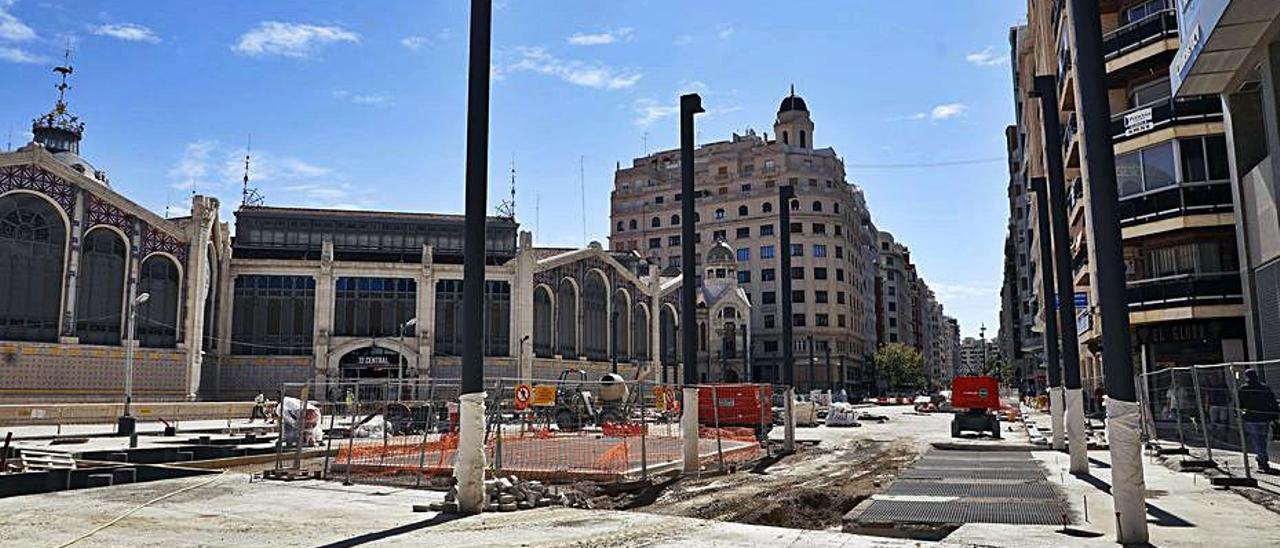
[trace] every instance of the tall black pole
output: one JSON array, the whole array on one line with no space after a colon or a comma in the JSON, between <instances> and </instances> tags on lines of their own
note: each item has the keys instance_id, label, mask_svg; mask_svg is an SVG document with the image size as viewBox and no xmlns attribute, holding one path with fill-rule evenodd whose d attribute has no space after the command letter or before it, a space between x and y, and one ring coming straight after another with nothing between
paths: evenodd
<instances>
[{"instance_id":1,"label":"tall black pole","mask_svg":"<svg viewBox=\"0 0 1280 548\"><path fill-rule=\"evenodd\" d=\"M1108 397L1128 402L1137 402L1131 350L1122 237L1117 214L1118 194L1115 170L1115 160L1110 125L1110 107L1103 54L1098 0L1071 0L1072 23L1075 34L1076 76L1079 93L1080 122L1083 133L1083 153L1089 186L1090 228L1094 249L1097 291L1103 341L1102 357L1105 374L1105 387Z\"/></svg>"},{"instance_id":2,"label":"tall black pole","mask_svg":"<svg viewBox=\"0 0 1280 548\"><path fill-rule=\"evenodd\" d=\"M808 335L807 338L809 354L808 359L809 368L808 369L807 388L811 391L817 388L816 379L816 368L815 343L812 335Z\"/></svg>"},{"instance_id":3,"label":"tall black pole","mask_svg":"<svg viewBox=\"0 0 1280 548\"><path fill-rule=\"evenodd\" d=\"M692 386L698 384L698 354L696 298L697 287L695 202L696 196L694 174L694 143L695 139L694 114L704 112L699 94L685 94L680 97L680 129L682 197L682 255L681 322L684 326L681 339L684 370L683 380L685 385Z\"/></svg>"},{"instance_id":4,"label":"tall black pole","mask_svg":"<svg viewBox=\"0 0 1280 548\"><path fill-rule=\"evenodd\" d=\"M1046 155L1047 180L1052 239L1054 276L1056 280L1058 300L1058 315L1060 328L1062 377L1065 388L1069 390L1081 388L1078 341L1075 320L1074 285L1071 259L1065 175L1061 153L1061 125L1059 120L1057 84L1055 76L1036 76L1034 85L1043 109L1044 150L1055 152Z\"/></svg>"},{"instance_id":5,"label":"tall black pole","mask_svg":"<svg viewBox=\"0 0 1280 548\"><path fill-rule=\"evenodd\" d=\"M826 367L827 384L828 390L834 393L834 389L835 385L832 365L831 360L831 352L829 341L824 348Z\"/></svg>"},{"instance_id":6,"label":"tall black pole","mask_svg":"<svg viewBox=\"0 0 1280 548\"><path fill-rule=\"evenodd\" d=\"M1070 17L1074 39L1076 82L1083 138L1082 154L1088 187L1089 218L1095 262L1094 281L1101 315L1102 349L1106 394L1111 401L1107 407L1107 429L1112 466L1114 507L1116 511L1117 541L1127 544L1144 544L1150 539L1145 514L1145 487L1142 457L1138 433L1140 426L1131 350L1122 237L1117 214L1118 196L1115 159L1110 129L1110 111L1098 0L1070 0Z\"/></svg>"},{"instance_id":7,"label":"tall black pole","mask_svg":"<svg viewBox=\"0 0 1280 548\"><path fill-rule=\"evenodd\" d=\"M782 338L781 343L783 354L782 368L783 372L783 384L794 389L795 381L793 335L793 316L791 262L790 202L795 198L794 187L787 185L779 188L779 209L780 259L781 294L780 298L782 318Z\"/></svg>"},{"instance_id":8,"label":"tall black pole","mask_svg":"<svg viewBox=\"0 0 1280 548\"><path fill-rule=\"evenodd\" d=\"M1042 305L1045 321L1044 343L1047 365L1048 384L1052 389L1061 386L1061 375L1059 349L1059 334L1058 317L1054 305L1055 301L1061 301L1063 297L1059 295L1055 300L1053 277L1054 259L1052 249L1049 215L1049 201L1046 190L1046 180L1042 178L1033 178L1030 183L1036 195L1038 224L1037 229L1042 266L1040 275L1043 295ZM1048 157L1055 153L1050 150Z\"/></svg>"},{"instance_id":9,"label":"tall black pole","mask_svg":"<svg viewBox=\"0 0 1280 548\"><path fill-rule=\"evenodd\" d=\"M471 3L465 181L465 244L463 297L464 303L463 352L461 379L462 394L478 393L483 390L483 307L485 285L487 190L487 167L489 112L491 19L491 0L473 0Z\"/></svg>"}]
</instances>

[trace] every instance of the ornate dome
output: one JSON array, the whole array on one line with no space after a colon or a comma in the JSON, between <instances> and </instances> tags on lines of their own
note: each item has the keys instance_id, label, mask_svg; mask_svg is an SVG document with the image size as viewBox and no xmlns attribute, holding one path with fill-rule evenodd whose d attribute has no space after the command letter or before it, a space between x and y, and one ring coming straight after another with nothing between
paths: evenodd
<instances>
[{"instance_id":1,"label":"ornate dome","mask_svg":"<svg viewBox=\"0 0 1280 548\"><path fill-rule=\"evenodd\" d=\"M708 251L705 257L705 264L707 267L718 266L736 266L736 255L735 250L724 241L719 241Z\"/></svg>"},{"instance_id":2,"label":"ornate dome","mask_svg":"<svg viewBox=\"0 0 1280 548\"><path fill-rule=\"evenodd\" d=\"M794 111L809 112L805 101L799 96L795 94L794 86L792 86L790 94L782 100L779 109L779 114L790 111Z\"/></svg>"}]
</instances>

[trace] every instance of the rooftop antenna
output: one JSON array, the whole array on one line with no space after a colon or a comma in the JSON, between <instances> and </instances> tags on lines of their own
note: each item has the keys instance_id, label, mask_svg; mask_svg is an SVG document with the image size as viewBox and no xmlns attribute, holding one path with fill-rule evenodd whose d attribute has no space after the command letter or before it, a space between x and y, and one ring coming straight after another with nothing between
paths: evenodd
<instances>
[{"instance_id":1,"label":"rooftop antenna","mask_svg":"<svg viewBox=\"0 0 1280 548\"><path fill-rule=\"evenodd\" d=\"M244 165L245 167L242 182L242 199L241 208L261 206L265 203L265 199L258 189L249 187L251 167L251 134L247 136L246 152Z\"/></svg>"},{"instance_id":2,"label":"rooftop antenna","mask_svg":"<svg viewBox=\"0 0 1280 548\"><path fill-rule=\"evenodd\" d=\"M586 207L585 190L585 179L584 156L580 155L579 159L580 183L580 194L582 218L583 240L584 247L589 244L588 235Z\"/></svg>"},{"instance_id":3,"label":"rooftop antenna","mask_svg":"<svg viewBox=\"0 0 1280 548\"><path fill-rule=\"evenodd\" d=\"M497 216L504 217L515 220L516 216L516 179L515 158L513 153L511 162L510 175L510 199L499 203L496 208Z\"/></svg>"},{"instance_id":4,"label":"rooftop antenna","mask_svg":"<svg viewBox=\"0 0 1280 548\"><path fill-rule=\"evenodd\" d=\"M67 77L74 72L70 60L71 49L69 40L64 52L64 65L56 67L53 70L61 75L61 81L56 87L59 91L59 95L57 105L64 105L65 91L71 87L67 82Z\"/></svg>"},{"instance_id":5,"label":"rooftop antenna","mask_svg":"<svg viewBox=\"0 0 1280 548\"><path fill-rule=\"evenodd\" d=\"M647 130L643 132L642 140L643 144L643 151L646 156L650 153L649 152L647 141L648 136L648 132Z\"/></svg>"}]
</instances>

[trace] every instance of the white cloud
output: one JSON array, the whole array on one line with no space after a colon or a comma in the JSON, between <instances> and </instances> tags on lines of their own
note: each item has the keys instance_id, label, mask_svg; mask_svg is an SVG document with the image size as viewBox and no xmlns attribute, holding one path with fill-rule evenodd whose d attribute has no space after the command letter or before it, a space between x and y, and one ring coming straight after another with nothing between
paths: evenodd
<instances>
[{"instance_id":1,"label":"white cloud","mask_svg":"<svg viewBox=\"0 0 1280 548\"><path fill-rule=\"evenodd\" d=\"M15 16L7 11L15 4L15 0L0 0L0 40L15 42L34 40L37 36L36 32L29 26L25 24Z\"/></svg>"},{"instance_id":2,"label":"white cloud","mask_svg":"<svg viewBox=\"0 0 1280 548\"><path fill-rule=\"evenodd\" d=\"M633 29L629 27L622 28L591 34L577 33L567 38L569 44L582 46L601 45L605 45L623 41L630 41L633 37Z\"/></svg>"},{"instance_id":3,"label":"white cloud","mask_svg":"<svg viewBox=\"0 0 1280 548\"><path fill-rule=\"evenodd\" d=\"M272 55L299 58L311 57L321 46L341 42L359 42L360 36L341 27L267 21L259 23L257 27L243 34L231 49L237 53L249 56L268 56Z\"/></svg>"},{"instance_id":4,"label":"white cloud","mask_svg":"<svg viewBox=\"0 0 1280 548\"><path fill-rule=\"evenodd\" d=\"M929 113L929 118L934 121L945 120L957 117L966 113L969 107L966 105L958 103L936 105Z\"/></svg>"},{"instance_id":5,"label":"white cloud","mask_svg":"<svg viewBox=\"0 0 1280 548\"><path fill-rule=\"evenodd\" d=\"M998 56L992 46L988 46L979 52L970 53L965 56L966 61L974 65L987 67L1003 65L1009 61L1009 56Z\"/></svg>"},{"instance_id":6,"label":"white cloud","mask_svg":"<svg viewBox=\"0 0 1280 548\"><path fill-rule=\"evenodd\" d=\"M357 105L378 106L387 104L392 100L389 96L382 94L367 94L355 93L344 90L337 90L332 93L334 98L347 101Z\"/></svg>"},{"instance_id":7,"label":"white cloud","mask_svg":"<svg viewBox=\"0 0 1280 548\"><path fill-rule=\"evenodd\" d=\"M655 100L647 98L642 98L636 100L633 106L636 116L633 122L636 126L647 127L658 121L668 117L673 116L679 112L679 106L674 102L670 102L666 104L660 103Z\"/></svg>"},{"instance_id":8,"label":"white cloud","mask_svg":"<svg viewBox=\"0 0 1280 548\"><path fill-rule=\"evenodd\" d=\"M554 76L573 84L597 89L614 90L632 87L642 78L643 74L632 70L620 70L598 63L590 63L574 60L567 60L558 58L539 47L519 47L514 50L519 59L501 66L495 66L494 70L499 78L506 72L527 71L550 76Z\"/></svg>"},{"instance_id":9,"label":"white cloud","mask_svg":"<svg viewBox=\"0 0 1280 548\"><path fill-rule=\"evenodd\" d=\"M180 189L189 190L201 182L206 180L210 170L210 157L217 145L213 140L201 140L189 143L184 148L183 156L176 165L169 170L169 176L174 180L172 187Z\"/></svg>"},{"instance_id":10,"label":"white cloud","mask_svg":"<svg viewBox=\"0 0 1280 548\"><path fill-rule=\"evenodd\" d=\"M122 24L108 24L95 27L90 30L95 34L101 36L105 36L127 41L153 43L159 43L161 40L151 29L145 26L129 23Z\"/></svg>"},{"instance_id":11,"label":"white cloud","mask_svg":"<svg viewBox=\"0 0 1280 548\"><path fill-rule=\"evenodd\" d=\"M401 45L406 48L415 51L421 50L422 48L431 46L448 41L451 37L451 32L449 28L444 28L432 36L418 35L407 36L400 41Z\"/></svg>"},{"instance_id":12,"label":"white cloud","mask_svg":"<svg viewBox=\"0 0 1280 548\"><path fill-rule=\"evenodd\" d=\"M50 61L48 58L42 55L30 52L21 48L0 46L0 61L3 61L15 63L34 64L46 63Z\"/></svg>"},{"instance_id":13,"label":"white cloud","mask_svg":"<svg viewBox=\"0 0 1280 548\"><path fill-rule=\"evenodd\" d=\"M717 34L718 38L722 39L727 39L731 37L734 33L735 29L732 25L728 24L722 24L717 27Z\"/></svg>"}]
</instances>

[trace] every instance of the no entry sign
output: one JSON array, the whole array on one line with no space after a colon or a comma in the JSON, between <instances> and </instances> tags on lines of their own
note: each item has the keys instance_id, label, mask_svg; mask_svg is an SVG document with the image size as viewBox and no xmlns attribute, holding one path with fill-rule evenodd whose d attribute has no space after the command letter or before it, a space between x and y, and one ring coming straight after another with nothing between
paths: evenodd
<instances>
[{"instance_id":1,"label":"no entry sign","mask_svg":"<svg viewBox=\"0 0 1280 548\"><path fill-rule=\"evenodd\" d=\"M524 410L528 408L532 394L532 389L530 385L526 384L520 384L515 387L514 395L515 409L518 410Z\"/></svg>"}]
</instances>

